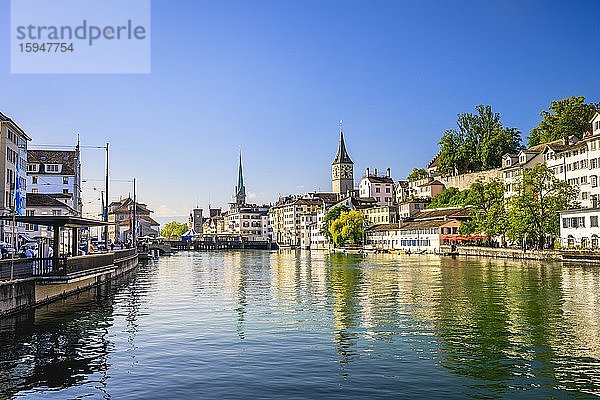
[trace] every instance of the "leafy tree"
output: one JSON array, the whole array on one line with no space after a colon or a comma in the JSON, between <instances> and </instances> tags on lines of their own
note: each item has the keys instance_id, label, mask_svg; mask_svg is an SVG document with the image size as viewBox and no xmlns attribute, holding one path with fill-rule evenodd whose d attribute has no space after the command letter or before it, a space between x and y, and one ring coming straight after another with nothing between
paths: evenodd
<instances>
[{"instance_id":1,"label":"leafy tree","mask_svg":"<svg viewBox=\"0 0 600 400\"><path fill-rule=\"evenodd\" d=\"M468 113L458 114L457 129L445 131L439 143L441 147L439 161L439 172L449 174L459 174L471 171L477 171L500 167L502 154L516 152L520 147L520 131L515 128L504 127L500 119L500 113L494 113L490 105L477 105L476 114Z\"/></svg>"},{"instance_id":2,"label":"leafy tree","mask_svg":"<svg viewBox=\"0 0 600 400\"><path fill-rule=\"evenodd\" d=\"M559 211L572 208L577 206L576 200L578 192L578 188L556 178L553 172L544 164L539 164L533 168L524 170L517 187L517 194L510 199L506 221L506 233L512 241L521 241L526 238L535 242L538 248L543 248L548 237L558 236L559 232Z\"/></svg>"},{"instance_id":3,"label":"leafy tree","mask_svg":"<svg viewBox=\"0 0 600 400\"><path fill-rule=\"evenodd\" d=\"M179 239L188 229L186 224L179 223L175 221L173 221L166 224L164 228L160 232L166 239L173 240Z\"/></svg>"},{"instance_id":4,"label":"leafy tree","mask_svg":"<svg viewBox=\"0 0 600 400\"><path fill-rule=\"evenodd\" d=\"M469 195L469 189L462 190L462 191L454 187L450 187L446 188L431 201L427 208L435 208L455 206L463 206L467 204L467 199Z\"/></svg>"},{"instance_id":5,"label":"leafy tree","mask_svg":"<svg viewBox=\"0 0 600 400\"><path fill-rule=\"evenodd\" d=\"M504 234L506 222L505 221L505 210L504 187L503 182L498 179L494 179L486 183L479 181L472 184L468 193L465 203L471 206L471 221L461 225L461 234L469 235L477 233L484 234L490 236L498 236Z\"/></svg>"},{"instance_id":6,"label":"leafy tree","mask_svg":"<svg viewBox=\"0 0 600 400\"><path fill-rule=\"evenodd\" d=\"M333 239L335 246L339 247L348 242L356 244L361 243L364 231L364 215L361 211L352 210L350 211L345 211L341 212L340 216L331 223L330 230L330 234Z\"/></svg>"},{"instance_id":7,"label":"leafy tree","mask_svg":"<svg viewBox=\"0 0 600 400\"><path fill-rule=\"evenodd\" d=\"M345 205L342 205L331 208L324 217L321 230L321 234L326 238L331 241L333 238L330 232L330 228L333 221L337 220L342 212L349 212L350 208Z\"/></svg>"},{"instance_id":8,"label":"leafy tree","mask_svg":"<svg viewBox=\"0 0 600 400\"><path fill-rule=\"evenodd\" d=\"M429 176L429 174L426 169L422 168L413 168L413 169L409 174L407 178L410 181L418 180Z\"/></svg>"},{"instance_id":9,"label":"leafy tree","mask_svg":"<svg viewBox=\"0 0 600 400\"><path fill-rule=\"evenodd\" d=\"M572 135L580 137L580 139L585 132L590 130L590 126L589 122L596 111L597 105L584 103L586 97L580 96L574 96L564 99L552 101L548 110L543 110L540 114L543 119L530 133L528 140L528 145L531 146L556 140Z\"/></svg>"}]
</instances>

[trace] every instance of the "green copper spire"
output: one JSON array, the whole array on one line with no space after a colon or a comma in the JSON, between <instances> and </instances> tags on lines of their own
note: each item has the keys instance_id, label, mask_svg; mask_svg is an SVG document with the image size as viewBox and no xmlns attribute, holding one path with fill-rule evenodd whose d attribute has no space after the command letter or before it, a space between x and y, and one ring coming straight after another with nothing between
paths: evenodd
<instances>
[{"instance_id":1,"label":"green copper spire","mask_svg":"<svg viewBox=\"0 0 600 400\"><path fill-rule=\"evenodd\" d=\"M235 196L236 198L236 203L240 205L245 204L246 198L246 194L243 176L242 159L242 155L240 150L239 162L238 177Z\"/></svg>"}]
</instances>

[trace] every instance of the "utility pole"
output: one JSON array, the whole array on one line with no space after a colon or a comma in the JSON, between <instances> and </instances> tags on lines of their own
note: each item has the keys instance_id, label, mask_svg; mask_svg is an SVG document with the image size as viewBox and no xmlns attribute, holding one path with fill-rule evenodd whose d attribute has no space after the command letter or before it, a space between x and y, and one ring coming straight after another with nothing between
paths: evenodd
<instances>
[{"instance_id":1,"label":"utility pole","mask_svg":"<svg viewBox=\"0 0 600 400\"><path fill-rule=\"evenodd\" d=\"M104 221L108 223L109 200L109 144L107 141L106 146L106 162L105 185L105 206ZM106 249L108 252L108 236L109 232L108 225L106 225L104 230L105 232L105 243Z\"/></svg>"},{"instance_id":2,"label":"utility pole","mask_svg":"<svg viewBox=\"0 0 600 400\"><path fill-rule=\"evenodd\" d=\"M137 207L136 190L136 178L133 178L133 213L132 234L132 245L134 249L137 249L136 238L137 225L136 218L137 217L136 212Z\"/></svg>"}]
</instances>

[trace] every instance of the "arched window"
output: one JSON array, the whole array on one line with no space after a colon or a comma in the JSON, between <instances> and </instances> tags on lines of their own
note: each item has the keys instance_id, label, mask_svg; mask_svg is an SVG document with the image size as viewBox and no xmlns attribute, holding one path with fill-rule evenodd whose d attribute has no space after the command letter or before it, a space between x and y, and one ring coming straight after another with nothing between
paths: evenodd
<instances>
[{"instance_id":1,"label":"arched window","mask_svg":"<svg viewBox=\"0 0 600 400\"><path fill-rule=\"evenodd\" d=\"M567 243L568 247L574 247L575 245L575 238L571 235L569 235L567 239Z\"/></svg>"},{"instance_id":2,"label":"arched window","mask_svg":"<svg viewBox=\"0 0 600 400\"><path fill-rule=\"evenodd\" d=\"M591 247L594 248L598 248L598 235L593 234L591 238Z\"/></svg>"},{"instance_id":3,"label":"arched window","mask_svg":"<svg viewBox=\"0 0 600 400\"><path fill-rule=\"evenodd\" d=\"M582 237L581 240L581 244L582 248L589 248L590 246L589 238L585 237Z\"/></svg>"}]
</instances>

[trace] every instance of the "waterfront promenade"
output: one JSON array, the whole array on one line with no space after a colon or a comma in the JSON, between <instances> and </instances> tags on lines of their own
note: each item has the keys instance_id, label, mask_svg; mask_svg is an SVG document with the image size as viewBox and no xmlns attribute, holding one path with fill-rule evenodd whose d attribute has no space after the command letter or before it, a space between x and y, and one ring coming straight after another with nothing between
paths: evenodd
<instances>
[{"instance_id":1,"label":"waterfront promenade","mask_svg":"<svg viewBox=\"0 0 600 400\"><path fill-rule=\"evenodd\" d=\"M0 397L18 396L26 399L105 398L174 399L313 398L354 399L413 398L442 399L486 398L585 398L600 394L600 343L598 339L600 269L583 265L548 262L426 256L375 255L366 257L318 252L225 251L183 252L140 267L131 277L40 308L30 315L4 320L0 337L1 354ZM29 368L21 367L25 357Z\"/></svg>"}]
</instances>

